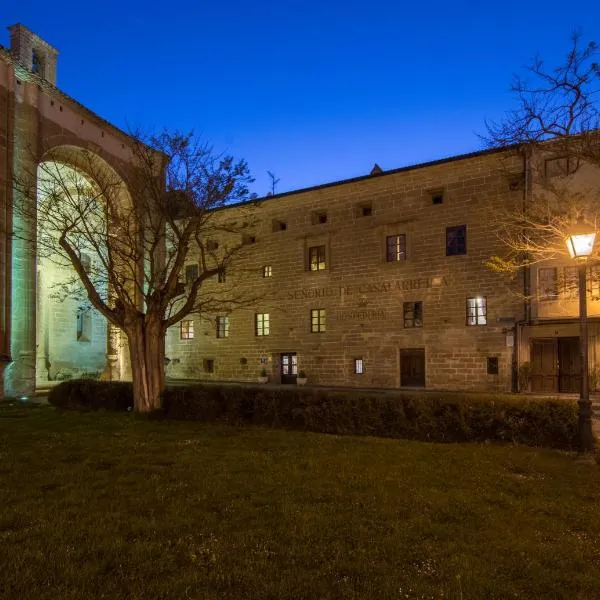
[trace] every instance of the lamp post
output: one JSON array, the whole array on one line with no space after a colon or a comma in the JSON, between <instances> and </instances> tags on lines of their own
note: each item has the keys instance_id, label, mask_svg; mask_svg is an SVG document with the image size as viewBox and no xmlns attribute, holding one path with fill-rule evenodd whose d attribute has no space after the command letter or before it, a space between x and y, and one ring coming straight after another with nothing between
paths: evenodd
<instances>
[{"instance_id":1,"label":"lamp post","mask_svg":"<svg viewBox=\"0 0 600 600\"><path fill-rule=\"evenodd\" d=\"M579 304L581 377L580 396L578 403L578 432L580 449L581 453L593 452L594 442L591 423L592 409L589 394L588 363L588 339L587 316L587 288L586 284L587 260L592 253L596 234L580 220L571 231L566 241L570 256L578 261L578 282Z\"/></svg>"}]
</instances>

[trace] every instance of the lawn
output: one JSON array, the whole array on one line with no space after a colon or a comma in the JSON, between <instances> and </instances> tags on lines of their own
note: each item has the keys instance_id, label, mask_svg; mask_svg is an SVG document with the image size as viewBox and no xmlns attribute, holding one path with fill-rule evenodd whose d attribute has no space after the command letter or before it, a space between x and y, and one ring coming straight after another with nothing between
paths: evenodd
<instances>
[{"instance_id":1,"label":"lawn","mask_svg":"<svg viewBox=\"0 0 600 600\"><path fill-rule=\"evenodd\" d=\"M0 402L0 599L120 599L382 599L600 599L600 470L595 466L575 463L571 454L520 447L469 444L449 445L179 422L142 420L127 414L60 412L50 407Z\"/></svg>"}]
</instances>

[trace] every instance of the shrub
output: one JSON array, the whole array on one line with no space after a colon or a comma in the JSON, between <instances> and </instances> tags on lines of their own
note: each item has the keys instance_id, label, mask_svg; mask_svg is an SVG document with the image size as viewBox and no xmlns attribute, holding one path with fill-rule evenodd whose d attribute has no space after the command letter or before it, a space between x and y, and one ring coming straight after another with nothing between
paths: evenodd
<instances>
[{"instance_id":1,"label":"shrub","mask_svg":"<svg viewBox=\"0 0 600 600\"><path fill-rule=\"evenodd\" d=\"M368 435L445 442L488 441L509 442L556 448L569 449L574 446L577 420L577 407L575 403L554 399L446 392L369 393L360 391L331 391L290 387L269 388L252 386L238 386L196 385L191 387L167 389L164 396L164 411L166 416L179 419L254 424L336 434Z\"/></svg>"},{"instance_id":2,"label":"shrub","mask_svg":"<svg viewBox=\"0 0 600 600\"><path fill-rule=\"evenodd\" d=\"M49 403L56 407L65 409L96 410L104 409L114 411L124 411L131 410L133 406L133 388L131 382L109 382L90 379L76 379L62 382L51 390L48 397Z\"/></svg>"}]
</instances>

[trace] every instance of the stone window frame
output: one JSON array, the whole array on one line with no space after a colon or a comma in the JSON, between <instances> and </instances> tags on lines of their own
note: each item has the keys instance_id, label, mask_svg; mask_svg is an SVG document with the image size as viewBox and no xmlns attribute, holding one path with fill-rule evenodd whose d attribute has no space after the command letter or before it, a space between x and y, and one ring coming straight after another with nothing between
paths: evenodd
<instances>
[{"instance_id":1,"label":"stone window frame","mask_svg":"<svg viewBox=\"0 0 600 600\"><path fill-rule=\"evenodd\" d=\"M311 322L311 333L322 333L326 332L326 309L322 308L317 308L315 309L311 309L310 318L311 316L310 324Z\"/></svg>"},{"instance_id":2,"label":"stone window frame","mask_svg":"<svg viewBox=\"0 0 600 600\"><path fill-rule=\"evenodd\" d=\"M408 302L403 302L403 324L404 328L423 328L423 301L410 301Z\"/></svg>"},{"instance_id":3,"label":"stone window frame","mask_svg":"<svg viewBox=\"0 0 600 600\"><path fill-rule=\"evenodd\" d=\"M466 326L487 326L487 296L474 296L466 298Z\"/></svg>"},{"instance_id":4,"label":"stone window frame","mask_svg":"<svg viewBox=\"0 0 600 600\"><path fill-rule=\"evenodd\" d=\"M255 313L255 336L262 337L270 335L270 313Z\"/></svg>"},{"instance_id":5,"label":"stone window frame","mask_svg":"<svg viewBox=\"0 0 600 600\"><path fill-rule=\"evenodd\" d=\"M391 263L407 261L407 237L406 233L398 233L386 236L386 243L385 250L386 262Z\"/></svg>"},{"instance_id":6,"label":"stone window frame","mask_svg":"<svg viewBox=\"0 0 600 600\"><path fill-rule=\"evenodd\" d=\"M360 358L355 358L353 362L354 364L354 374L359 375L363 375L365 372L364 364L364 360L361 356Z\"/></svg>"},{"instance_id":7,"label":"stone window frame","mask_svg":"<svg viewBox=\"0 0 600 600\"><path fill-rule=\"evenodd\" d=\"M446 256L452 256L467 255L467 224L446 227Z\"/></svg>"},{"instance_id":8,"label":"stone window frame","mask_svg":"<svg viewBox=\"0 0 600 600\"><path fill-rule=\"evenodd\" d=\"M272 266L270 265L264 265L263 268L263 278L268 278L272 277Z\"/></svg>"},{"instance_id":9,"label":"stone window frame","mask_svg":"<svg viewBox=\"0 0 600 600\"><path fill-rule=\"evenodd\" d=\"M327 269L327 248L326 244L320 244L322 245L311 246L307 248L308 266L308 271L313 272L323 271Z\"/></svg>"},{"instance_id":10,"label":"stone window frame","mask_svg":"<svg viewBox=\"0 0 600 600\"><path fill-rule=\"evenodd\" d=\"M181 320L180 323L180 339L185 340L194 339L194 320Z\"/></svg>"},{"instance_id":11,"label":"stone window frame","mask_svg":"<svg viewBox=\"0 0 600 600\"><path fill-rule=\"evenodd\" d=\"M216 337L220 339L228 338L229 336L230 327L229 316L225 315L218 315L216 318Z\"/></svg>"}]
</instances>

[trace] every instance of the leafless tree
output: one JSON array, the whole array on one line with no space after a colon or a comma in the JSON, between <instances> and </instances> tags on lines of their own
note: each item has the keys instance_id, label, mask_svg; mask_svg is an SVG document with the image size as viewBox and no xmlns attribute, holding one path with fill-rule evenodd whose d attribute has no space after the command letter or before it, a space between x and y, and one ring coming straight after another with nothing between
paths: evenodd
<instances>
[{"instance_id":1,"label":"leafless tree","mask_svg":"<svg viewBox=\"0 0 600 600\"><path fill-rule=\"evenodd\" d=\"M507 185L511 192L506 201L491 207L491 216L498 225L498 234L506 248L506 254L492 257L488 264L497 271L514 271L538 262L566 256L565 239L574 223L582 221L596 230L600 219L600 203L598 171L600 167L600 111L598 103L600 90L600 69L596 60L598 52L596 43L582 44L580 33L574 33L563 64L552 69L537 56L526 69L526 76L515 76L511 88L516 98L516 107L506 113L503 120L486 122L487 134L482 138L487 148L505 148L502 170L507 174Z\"/></svg>"},{"instance_id":2,"label":"leafless tree","mask_svg":"<svg viewBox=\"0 0 600 600\"><path fill-rule=\"evenodd\" d=\"M165 133L146 139L132 135L131 153L126 166L118 174L94 153L79 149L74 153L47 154L38 168L36 189L32 189L29 177L26 192L32 200L22 205L36 207L37 229L37 255L67 268L74 275L63 280L59 294L84 298L107 319L113 331L122 332L126 338L131 361L135 411L146 412L159 408L165 383L165 331L192 313L207 315L229 311L252 302L239 285L214 285L245 253L248 227L252 225L255 205L247 189L251 180L246 163L227 156L216 156L210 147L200 142L193 134ZM242 203L230 211L218 210L232 203Z\"/></svg>"}]
</instances>

